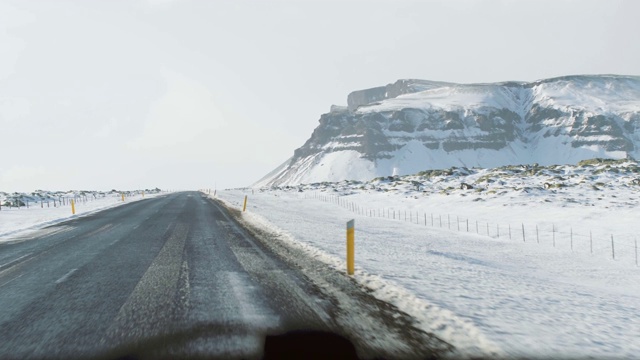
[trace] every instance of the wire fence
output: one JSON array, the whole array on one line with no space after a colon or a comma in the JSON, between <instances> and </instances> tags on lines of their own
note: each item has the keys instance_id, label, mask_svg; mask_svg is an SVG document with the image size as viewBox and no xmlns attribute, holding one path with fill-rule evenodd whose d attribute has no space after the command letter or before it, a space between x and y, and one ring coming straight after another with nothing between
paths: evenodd
<instances>
[{"instance_id":1,"label":"wire fence","mask_svg":"<svg viewBox=\"0 0 640 360\"><path fill-rule=\"evenodd\" d=\"M109 197L116 199L121 199L124 194L124 198L142 195L143 191L127 191L129 192L115 193L93 193L73 195L57 196L52 196L40 198L35 198L26 196L12 197L6 199L0 203L0 211L18 211L22 209L41 208L54 208L66 206L70 208L72 199L76 207L77 206L93 201Z\"/></svg>"},{"instance_id":2,"label":"wire fence","mask_svg":"<svg viewBox=\"0 0 640 360\"><path fill-rule=\"evenodd\" d=\"M613 234L600 231L593 231L582 225L576 227L564 224L546 223L535 224L522 222L517 223L484 221L458 215L401 209L394 207L387 207L375 208L363 206L355 202L340 196L315 192L305 193L304 198L315 199L335 204L360 215L407 222L422 226L446 229L452 231L472 233L497 239L502 239L527 243L533 243L573 252L605 255L612 260L629 262L638 266L638 243L636 233L623 233Z\"/></svg>"}]
</instances>

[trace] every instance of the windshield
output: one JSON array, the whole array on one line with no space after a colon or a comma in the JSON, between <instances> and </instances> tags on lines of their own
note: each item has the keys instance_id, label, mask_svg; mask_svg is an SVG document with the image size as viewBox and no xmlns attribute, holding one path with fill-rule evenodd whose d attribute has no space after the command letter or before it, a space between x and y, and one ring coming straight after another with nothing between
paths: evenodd
<instances>
[{"instance_id":1,"label":"windshield","mask_svg":"<svg viewBox=\"0 0 640 360\"><path fill-rule=\"evenodd\" d=\"M0 358L188 357L218 358L347 357L370 358L630 358L640 351L638 247L636 211L640 203L640 55L639 2L587 0L267 1L142 0L120 1L0 1L0 332Z\"/></svg>"}]
</instances>

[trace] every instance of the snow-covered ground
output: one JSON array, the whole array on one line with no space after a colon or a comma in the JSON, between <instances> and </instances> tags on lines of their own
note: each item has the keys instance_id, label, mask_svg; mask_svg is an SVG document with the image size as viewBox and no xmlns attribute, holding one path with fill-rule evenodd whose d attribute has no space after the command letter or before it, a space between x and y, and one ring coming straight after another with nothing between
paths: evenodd
<instances>
[{"instance_id":1,"label":"snow-covered ground","mask_svg":"<svg viewBox=\"0 0 640 360\"><path fill-rule=\"evenodd\" d=\"M77 217L84 216L113 207L143 199L142 192L128 192L123 203L121 193L115 192L86 192L81 194L77 192L59 193L41 191L31 194L0 194L0 201L3 205L0 210L0 242L11 240L19 236L25 236L46 226L53 225ZM149 198L157 196L162 192L151 192L147 191L143 198ZM76 215L72 215L70 200L75 198ZM7 206L8 201L15 205L17 199L21 199L22 206L18 207ZM28 200L29 208L25 207ZM64 199L62 204L60 199Z\"/></svg>"},{"instance_id":2,"label":"snow-covered ground","mask_svg":"<svg viewBox=\"0 0 640 360\"><path fill-rule=\"evenodd\" d=\"M240 208L244 195L249 197L246 219L260 226L269 228L294 246L301 246L330 265L345 271L345 223L354 217L356 224L356 279L380 298L392 302L419 320L425 330L433 332L468 354L503 354L508 356L563 357L636 357L640 350L640 268L636 267L635 236L640 230L640 222L636 221L640 191L632 184L638 164L619 164L550 167L534 170L535 176L526 176L516 168L467 171L467 175L447 172L377 180L365 183L350 182L317 184L281 189L218 191L218 198ZM458 189L461 179L473 185L473 190ZM553 188L544 189L543 183L548 182Z\"/></svg>"}]
</instances>

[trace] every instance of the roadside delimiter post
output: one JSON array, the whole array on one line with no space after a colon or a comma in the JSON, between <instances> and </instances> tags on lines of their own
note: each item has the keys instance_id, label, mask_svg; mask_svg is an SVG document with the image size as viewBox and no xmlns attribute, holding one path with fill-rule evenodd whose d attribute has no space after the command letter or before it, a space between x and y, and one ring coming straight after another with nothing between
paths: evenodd
<instances>
[{"instance_id":1,"label":"roadside delimiter post","mask_svg":"<svg viewBox=\"0 0 640 360\"><path fill-rule=\"evenodd\" d=\"M353 219L347 222L347 271L349 275L354 275L354 261L355 255L354 257L355 248L354 250L355 244L355 230L354 221Z\"/></svg>"}]
</instances>

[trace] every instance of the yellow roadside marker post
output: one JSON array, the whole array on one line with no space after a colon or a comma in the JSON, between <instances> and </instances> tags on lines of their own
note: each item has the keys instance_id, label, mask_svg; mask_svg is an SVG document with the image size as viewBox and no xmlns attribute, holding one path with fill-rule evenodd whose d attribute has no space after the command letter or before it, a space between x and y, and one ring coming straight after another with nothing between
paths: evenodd
<instances>
[{"instance_id":1,"label":"yellow roadside marker post","mask_svg":"<svg viewBox=\"0 0 640 360\"><path fill-rule=\"evenodd\" d=\"M243 212L247 211L246 210L247 204L247 197L249 196L245 195L243 208Z\"/></svg>"},{"instance_id":2,"label":"yellow roadside marker post","mask_svg":"<svg viewBox=\"0 0 640 360\"><path fill-rule=\"evenodd\" d=\"M347 222L347 269L348 275L353 275L354 273L355 247L355 230L354 221L353 219Z\"/></svg>"},{"instance_id":3,"label":"yellow roadside marker post","mask_svg":"<svg viewBox=\"0 0 640 360\"><path fill-rule=\"evenodd\" d=\"M75 215L75 202L72 198L71 203L72 215Z\"/></svg>"},{"instance_id":4,"label":"yellow roadside marker post","mask_svg":"<svg viewBox=\"0 0 640 360\"><path fill-rule=\"evenodd\" d=\"M121 193L122 201L124 202L125 201L125 197L124 193Z\"/></svg>"}]
</instances>

